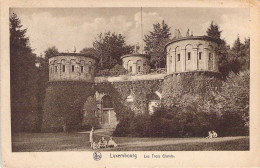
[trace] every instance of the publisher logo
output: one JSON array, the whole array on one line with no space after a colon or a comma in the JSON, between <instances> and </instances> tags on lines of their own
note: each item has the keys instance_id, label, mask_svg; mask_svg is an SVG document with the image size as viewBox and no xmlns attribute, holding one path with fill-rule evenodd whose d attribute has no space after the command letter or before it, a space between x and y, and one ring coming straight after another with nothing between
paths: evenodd
<instances>
[{"instance_id":1,"label":"publisher logo","mask_svg":"<svg viewBox=\"0 0 260 168\"><path fill-rule=\"evenodd\" d=\"M94 152L93 155L93 159L97 161L99 161L102 157L101 153L99 152Z\"/></svg>"}]
</instances>

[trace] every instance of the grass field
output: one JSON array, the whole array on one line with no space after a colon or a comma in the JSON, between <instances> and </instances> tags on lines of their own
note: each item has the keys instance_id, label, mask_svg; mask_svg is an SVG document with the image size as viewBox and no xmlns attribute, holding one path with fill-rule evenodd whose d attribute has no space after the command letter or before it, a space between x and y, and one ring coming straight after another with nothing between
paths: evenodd
<instances>
[{"instance_id":1,"label":"grass field","mask_svg":"<svg viewBox=\"0 0 260 168\"><path fill-rule=\"evenodd\" d=\"M199 138L147 138L125 137L114 137L115 142L118 144L118 148L108 148L102 150L123 151L217 151L230 151L234 150L238 151L243 150L249 150L249 137L222 137L214 139ZM90 151L89 134L87 133L78 133L17 133L13 134L12 139L12 152L36 152L59 151ZM95 136L95 142L103 135L96 133Z\"/></svg>"}]
</instances>

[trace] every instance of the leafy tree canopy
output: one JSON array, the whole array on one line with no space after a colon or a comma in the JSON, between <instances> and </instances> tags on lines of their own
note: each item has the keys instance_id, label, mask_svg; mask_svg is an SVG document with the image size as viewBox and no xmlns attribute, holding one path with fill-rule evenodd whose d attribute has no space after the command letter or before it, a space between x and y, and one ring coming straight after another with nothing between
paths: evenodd
<instances>
[{"instance_id":1,"label":"leafy tree canopy","mask_svg":"<svg viewBox=\"0 0 260 168\"><path fill-rule=\"evenodd\" d=\"M147 54L151 56L151 67L154 68L158 68L165 67L166 63L166 53L165 48L164 48L166 43L169 42L171 36L170 29L170 28L163 20L161 24L159 23L153 24L153 31L150 31L148 35L145 35L144 41L145 43L145 47L144 49Z\"/></svg>"},{"instance_id":2,"label":"leafy tree canopy","mask_svg":"<svg viewBox=\"0 0 260 168\"><path fill-rule=\"evenodd\" d=\"M207 30L207 35L215 38L219 40L219 44L216 50L217 54L219 57L219 61L218 63L220 72L224 75L222 76L227 77L231 71L235 73L239 73L241 71L248 70L250 61L249 59L250 55L250 38L246 39L244 43L242 43L239 37L236 39L232 48L225 43L227 42L223 39L221 39L221 35L222 31L220 30L218 25L212 21L208 29Z\"/></svg>"},{"instance_id":3,"label":"leafy tree canopy","mask_svg":"<svg viewBox=\"0 0 260 168\"><path fill-rule=\"evenodd\" d=\"M123 35L109 32L105 33L100 33L95 41L94 40L93 46L94 50L91 50L96 52L94 52L99 59L98 67L101 69L109 69L113 67L117 64L122 64L122 62L120 58L123 55L132 53L133 49L133 46L128 45L127 46L125 42L125 38Z\"/></svg>"},{"instance_id":4,"label":"leafy tree canopy","mask_svg":"<svg viewBox=\"0 0 260 168\"><path fill-rule=\"evenodd\" d=\"M57 48L54 46L47 48L44 52L45 58L49 59L51 57L59 53Z\"/></svg>"},{"instance_id":5,"label":"leafy tree canopy","mask_svg":"<svg viewBox=\"0 0 260 168\"><path fill-rule=\"evenodd\" d=\"M244 43L243 44L238 36L233 46L230 51L229 56L229 61L231 69L233 72L237 73L240 71L249 70L250 58L250 38L246 39Z\"/></svg>"},{"instance_id":6,"label":"leafy tree canopy","mask_svg":"<svg viewBox=\"0 0 260 168\"><path fill-rule=\"evenodd\" d=\"M89 55L95 57L97 57L97 52L94 48L88 47L84 48L80 51L80 53Z\"/></svg>"}]
</instances>

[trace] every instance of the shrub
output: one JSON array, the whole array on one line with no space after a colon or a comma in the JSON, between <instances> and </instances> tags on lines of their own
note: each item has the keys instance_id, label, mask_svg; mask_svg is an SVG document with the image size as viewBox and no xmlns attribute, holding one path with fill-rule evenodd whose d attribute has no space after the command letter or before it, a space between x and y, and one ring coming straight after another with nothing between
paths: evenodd
<instances>
[{"instance_id":1,"label":"shrub","mask_svg":"<svg viewBox=\"0 0 260 168\"><path fill-rule=\"evenodd\" d=\"M113 67L114 68L101 70L97 72L96 76L117 76L127 74L128 71L121 65L117 64Z\"/></svg>"},{"instance_id":2,"label":"shrub","mask_svg":"<svg viewBox=\"0 0 260 168\"><path fill-rule=\"evenodd\" d=\"M156 110L152 117L152 123L151 121L153 132L152 130L153 134L150 136L162 137L177 137L202 136L206 136L208 131L212 128L212 123L213 125L212 119L214 119L213 114L202 112L198 112L195 108L191 106L184 108L180 108L173 106L175 107L161 107Z\"/></svg>"}]
</instances>

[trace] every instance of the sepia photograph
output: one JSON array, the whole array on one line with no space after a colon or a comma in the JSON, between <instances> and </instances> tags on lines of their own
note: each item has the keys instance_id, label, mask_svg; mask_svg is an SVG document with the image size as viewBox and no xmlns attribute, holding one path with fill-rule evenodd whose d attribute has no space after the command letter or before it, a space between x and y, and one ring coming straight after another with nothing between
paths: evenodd
<instances>
[{"instance_id":1,"label":"sepia photograph","mask_svg":"<svg viewBox=\"0 0 260 168\"><path fill-rule=\"evenodd\" d=\"M250 14L249 8L212 8L172 7L88 7L84 8L9 8L10 66L11 135L12 152L101 151L249 151L250 127L249 113L250 77L250 34L249 30Z\"/></svg>"}]
</instances>

